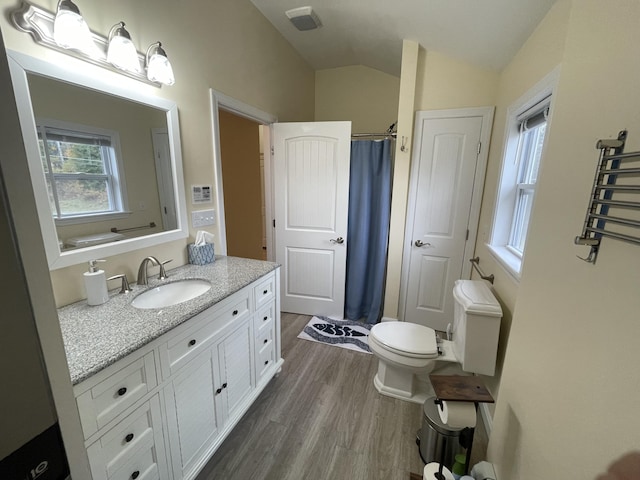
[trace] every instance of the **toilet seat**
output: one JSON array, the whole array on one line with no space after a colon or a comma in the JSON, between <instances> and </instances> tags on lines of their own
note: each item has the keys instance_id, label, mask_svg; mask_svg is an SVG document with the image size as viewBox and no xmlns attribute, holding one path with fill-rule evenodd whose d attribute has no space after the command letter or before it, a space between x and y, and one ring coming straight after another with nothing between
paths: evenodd
<instances>
[{"instance_id":1,"label":"toilet seat","mask_svg":"<svg viewBox=\"0 0 640 480\"><path fill-rule=\"evenodd\" d=\"M438 358L438 352L436 335L434 330L428 327L408 322L385 322L377 324L370 330L370 339L385 349L399 355L414 358L423 359Z\"/></svg>"}]
</instances>

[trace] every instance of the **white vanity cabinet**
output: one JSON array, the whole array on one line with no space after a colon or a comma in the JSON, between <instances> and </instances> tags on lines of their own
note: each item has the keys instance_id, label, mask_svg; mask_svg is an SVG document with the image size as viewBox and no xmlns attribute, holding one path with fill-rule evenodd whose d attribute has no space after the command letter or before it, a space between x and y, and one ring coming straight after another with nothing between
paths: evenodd
<instances>
[{"instance_id":1,"label":"white vanity cabinet","mask_svg":"<svg viewBox=\"0 0 640 480\"><path fill-rule=\"evenodd\" d=\"M76 400L81 420L93 480L110 480L121 479L146 480L168 478L163 421L159 395L157 391L157 374L155 366L155 356L153 351L144 351L137 355L131 355L75 387Z\"/></svg>"},{"instance_id":2,"label":"white vanity cabinet","mask_svg":"<svg viewBox=\"0 0 640 480\"><path fill-rule=\"evenodd\" d=\"M93 480L131 479L136 480L178 480L194 478L282 365L280 357L279 292L279 271L275 270L250 284L96 374L75 386L74 391L80 415Z\"/></svg>"},{"instance_id":3,"label":"white vanity cabinet","mask_svg":"<svg viewBox=\"0 0 640 480\"><path fill-rule=\"evenodd\" d=\"M248 315L244 319L233 322L228 326L233 327L209 348L187 365L173 378L164 390L167 408L167 417L174 478L193 478L222 441L227 424L249 397L255 385L252 366L251 320Z\"/></svg>"}]
</instances>

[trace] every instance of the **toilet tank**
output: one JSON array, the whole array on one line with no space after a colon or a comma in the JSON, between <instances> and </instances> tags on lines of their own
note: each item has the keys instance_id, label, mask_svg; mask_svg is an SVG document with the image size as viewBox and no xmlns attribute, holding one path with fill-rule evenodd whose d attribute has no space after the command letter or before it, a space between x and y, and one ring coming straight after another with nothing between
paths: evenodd
<instances>
[{"instance_id":1,"label":"toilet tank","mask_svg":"<svg viewBox=\"0 0 640 480\"><path fill-rule=\"evenodd\" d=\"M498 345L500 324L502 315L502 310L497 300L485 282L470 280L456 280L454 288L454 321L452 330L453 352L465 372L494 376Z\"/></svg>"}]
</instances>

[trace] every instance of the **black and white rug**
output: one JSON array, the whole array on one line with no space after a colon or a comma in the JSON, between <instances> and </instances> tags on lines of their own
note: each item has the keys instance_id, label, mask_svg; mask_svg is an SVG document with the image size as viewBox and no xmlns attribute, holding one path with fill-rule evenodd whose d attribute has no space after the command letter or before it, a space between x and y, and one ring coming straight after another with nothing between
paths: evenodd
<instances>
[{"instance_id":1,"label":"black and white rug","mask_svg":"<svg viewBox=\"0 0 640 480\"><path fill-rule=\"evenodd\" d=\"M369 332L372 326L368 324L349 320L337 320L326 317L322 317L314 316L304 328L297 338L299 338L349 349L365 353L371 353L368 343L368 338Z\"/></svg>"}]
</instances>

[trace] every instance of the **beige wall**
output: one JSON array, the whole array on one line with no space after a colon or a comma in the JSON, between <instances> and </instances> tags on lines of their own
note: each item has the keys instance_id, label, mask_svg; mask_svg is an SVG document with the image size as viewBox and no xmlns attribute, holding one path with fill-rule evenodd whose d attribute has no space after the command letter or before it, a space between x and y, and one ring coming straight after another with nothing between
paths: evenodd
<instances>
[{"instance_id":1,"label":"beige wall","mask_svg":"<svg viewBox=\"0 0 640 480\"><path fill-rule=\"evenodd\" d=\"M0 380L3 392L0 396L0 445L0 460L4 458L55 423L57 419L47 377L22 264L14 237L15 233L11 220L11 213L5 197L6 192L5 185L9 176L4 163L0 172L0 249L2 253L2 274L0 278L0 304L3 310L0 340ZM26 159L21 139L15 103L7 100L0 110L0 143L3 147L2 154L5 159ZM2 58L0 62L0 82L2 94L14 95L8 81L9 77L6 59ZM2 39L0 37L0 55L4 51Z\"/></svg>"},{"instance_id":2,"label":"beige wall","mask_svg":"<svg viewBox=\"0 0 640 480\"><path fill-rule=\"evenodd\" d=\"M490 239L498 183L502 166L506 116L507 109L539 81L556 67L561 64L570 10L570 2L561 1L554 6L507 67L500 74L498 84L494 125L492 134L476 248L476 255L480 257L483 270L495 276L493 291L501 302L503 310L498 357L497 373L494 377L485 379L489 388L494 395L498 395L502 368L511 328L512 316L518 293L519 282L512 277L495 259L486 246Z\"/></svg>"},{"instance_id":3,"label":"beige wall","mask_svg":"<svg viewBox=\"0 0 640 480\"><path fill-rule=\"evenodd\" d=\"M499 74L496 70L481 68L461 61L435 51L429 51L420 47L418 61L418 70L416 90L415 111L473 107L491 106L495 104Z\"/></svg>"},{"instance_id":4,"label":"beige wall","mask_svg":"<svg viewBox=\"0 0 640 480\"><path fill-rule=\"evenodd\" d=\"M402 256L405 243L404 237L410 166L411 151L413 142L414 112L421 110L451 109L494 105L497 92L499 73L462 62L437 52L428 52L420 46L411 57L412 69L404 69L407 59L403 54L402 82L411 80L412 96L410 106L403 106L401 101L401 109L404 113L404 125L399 124L398 139L398 149L405 135L407 150L401 153L396 149L396 166L394 170L394 176L389 249L389 261L387 269L384 315L397 318L399 309Z\"/></svg>"},{"instance_id":5,"label":"beige wall","mask_svg":"<svg viewBox=\"0 0 640 480\"><path fill-rule=\"evenodd\" d=\"M0 352L0 373L4 392L0 398L2 439L0 449L0 459L34 435L41 432L54 421L56 414L48 403L47 389L52 393L69 460L80 468L73 470L73 478L89 478L89 468L84 449L84 440L77 412L58 320L42 237L36 233L39 229L33 189L29 182L24 182L29 176L27 161L2 40L0 39L0 89L3 100L0 110L0 142L2 154L0 158L1 176L10 211L6 211L3 200L0 214L3 219L12 221L15 238L9 239L8 223L1 222L3 260L1 277L3 316ZM41 364L40 347L46 360L46 376L42 375L45 370ZM21 256L18 263L12 262L10 251L15 248L15 255ZM24 393L28 398L15 398L9 394L14 389L20 396Z\"/></svg>"},{"instance_id":6,"label":"beige wall","mask_svg":"<svg viewBox=\"0 0 640 480\"><path fill-rule=\"evenodd\" d=\"M145 50L148 45L160 39L168 54L176 75L176 85L151 90L153 94L173 100L178 103L186 188L192 184L214 184L212 142L209 99L210 87L278 117L280 121L311 121L314 117L314 72L248 0L222 0L187 5L181 2L144 0L133 2L118 0L111 2L85 2L79 7L90 28L105 35L114 23L124 19L138 49ZM186 263L185 240L109 258L104 267L108 275L127 273L130 280L134 280L134 273L140 260L150 254L165 258L174 258L173 267ZM57 305L64 305L84 298L81 276L84 265L54 271L52 275ZM0 26L8 48L44 59L54 60L65 59L62 55L34 44L28 35L17 30L2 16ZM42 0L38 5L55 12L56 0ZM0 6L4 11L16 7L14 0L0 0ZM209 231L217 234L216 226Z\"/></svg>"},{"instance_id":7,"label":"beige wall","mask_svg":"<svg viewBox=\"0 0 640 480\"><path fill-rule=\"evenodd\" d=\"M227 242L227 255L263 260L266 256L263 247L262 180L260 166L259 124L255 122L221 110L219 116L220 141Z\"/></svg>"},{"instance_id":8,"label":"beige wall","mask_svg":"<svg viewBox=\"0 0 640 480\"><path fill-rule=\"evenodd\" d=\"M385 132L391 124L398 120L398 98L400 86L400 78L361 65L316 71L315 102L315 121L352 121L352 133L374 133Z\"/></svg>"},{"instance_id":9,"label":"beige wall","mask_svg":"<svg viewBox=\"0 0 640 480\"><path fill-rule=\"evenodd\" d=\"M56 422L56 415L51 397L38 337L20 262L16 255L4 198L0 198L0 248L3 253L2 287L0 291L0 301L4 310L0 349L1 381L4 394L0 396L0 430L5 433L0 436L0 460L5 457Z\"/></svg>"},{"instance_id":10,"label":"beige wall","mask_svg":"<svg viewBox=\"0 0 640 480\"><path fill-rule=\"evenodd\" d=\"M394 156L394 165L390 217L387 267L383 315L394 318L398 317L398 306L400 291L400 281L402 258L404 242L404 227L405 223L411 154L411 137L413 129L414 109L418 63L419 45L416 41L404 40L403 44L401 68L401 83L399 96L398 117L398 126Z\"/></svg>"},{"instance_id":11,"label":"beige wall","mask_svg":"<svg viewBox=\"0 0 640 480\"><path fill-rule=\"evenodd\" d=\"M559 43L550 44L547 39L528 44L530 59L551 67L564 48L559 85L528 241L527 252L517 296L488 455L498 465L498 479L536 480L540 479L593 478L614 458L640 445L638 426L640 390L636 368L640 361L638 312L640 308L640 250L635 246L604 238L597 264L591 266L575 257L587 254L586 248L573 245L573 238L580 233L599 152L594 147L597 138L614 138L623 127L629 129L628 151L640 149L640 119L636 100L640 76L640 60L636 48L640 41L640 4L634 0L621 0L612 5L595 0L583 0L556 4L547 20L569 19L564 25L557 24ZM521 73L513 77L523 79L528 66L511 62Z\"/></svg>"}]
</instances>

